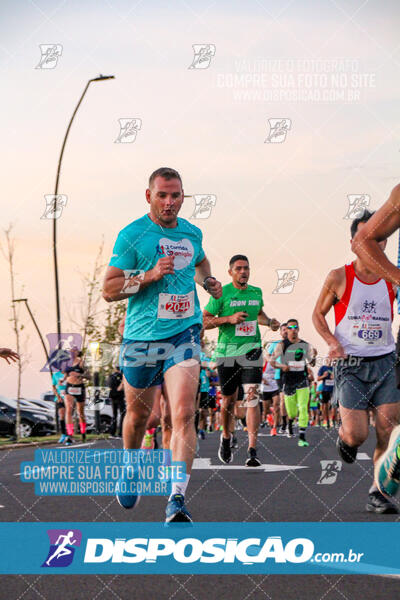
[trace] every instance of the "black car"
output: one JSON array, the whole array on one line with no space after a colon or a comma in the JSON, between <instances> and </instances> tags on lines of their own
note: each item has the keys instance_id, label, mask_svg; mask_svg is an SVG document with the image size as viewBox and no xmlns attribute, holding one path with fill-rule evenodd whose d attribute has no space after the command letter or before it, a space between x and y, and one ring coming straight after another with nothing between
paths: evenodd
<instances>
[{"instance_id":1,"label":"black car","mask_svg":"<svg viewBox=\"0 0 400 600\"><path fill-rule=\"evenodd\" d=\"M49 434L55 432L55 424L54 420L44 413L39 410L28 410L21 407L20 414L21 425L20 426L20 437L28 437L32 435L40 436ZM16 408L12 405L0 399L0 435L5 436L15 436Z\"/></svg>"}]
</instances>

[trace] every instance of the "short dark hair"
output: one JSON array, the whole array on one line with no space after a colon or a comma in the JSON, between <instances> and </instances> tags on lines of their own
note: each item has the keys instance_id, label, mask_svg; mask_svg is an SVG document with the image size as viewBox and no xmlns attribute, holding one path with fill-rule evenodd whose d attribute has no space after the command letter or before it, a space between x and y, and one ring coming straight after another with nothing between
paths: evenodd
<instances>
[{"instance_id":1,"label":"short dark hair","mask_svg":"<svg viewBox=\"0 0 400 600\"><path fill-rule=\"evenodd\" d=\"M179 180L182 186L182 180L180 174L174 169L167 167L161 167L156 170L150 175L149 180L149 188L151 187L156 177L161 177L167 180L175 179L175 178Z\"/></svg>"},{"instance_id":2,"label":"short dark hair","mask_svg":"<svg viewBox=\"0 0 400 600\"><path fill-rule=\"evenodd\" d=\"M280 328L285 327L287 326L287 322L282 323L280 324Z\"/></svg>"},{"instance_id":3,"label":"short dark hair","mask_svg":"<svg viewBox=\"0 0 400 600\"><path fill-rule=\"evenodd\" d=\"M297 319L293 318L289 319L288 318L286 325L290 324L288 323L292 323L292 322L297 324L298 326L299 324L299 323Z\"/></svg>"},{"instance_id":4,"label":"short dark hair","mask_svg":"<svg viewBox=\"0 0 400 600\"><path fill-rule=\"evenodd\" d=\"M373 215L375 211L373 212L369 211L368 209L364 209L361 215L357 218L352 221L351 226L351 238L353 239L355 236L359 224L367 222Z\"/></svg>"},{"instance_id":5,"label":"short dark hair","mask_svg":"<svg viewBox=\"0 0 400 600\"><path fill-rule=\"evenodd\" d=\"M232 257L229 262L229 267L231 268L236 261L240 260L247 261L249 264L249 261L247 257L245 255L237 254Z\"/></svg>"}]
</instances>

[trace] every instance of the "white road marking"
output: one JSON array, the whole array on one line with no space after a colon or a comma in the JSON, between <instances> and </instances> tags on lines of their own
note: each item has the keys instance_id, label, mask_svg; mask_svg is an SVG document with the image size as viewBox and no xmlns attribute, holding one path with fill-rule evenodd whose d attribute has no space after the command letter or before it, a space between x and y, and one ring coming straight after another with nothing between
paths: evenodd
<instances>
[{"instance_id":1,"label":"white road marking","mask_svg":"<svg viewBox=\"0 0 400 600\"><path fill-rule=\"evenodd\" d=\"M73 449L77 448L90 446L94 445L94 442L85 442L87 443L75 444L67 445L61 444L63 445L58 446L58 448L69 449Z\"/></svg>"},{"instance_id":2,"label":"white road marking","mask_svg":"<svg viewBox=\"0 0 400 600\"><path fill-rule=\"evenodd\" d=\"M368 455L368 454L364 452L361 452L357 454L357 460L371 460L371 459Z\"/></svg>"},{"instance_id":3,"label":"white road marking","mask_svg":"<svg viewBox=\"0 0 400 600\"><path fill-rule=\"evenodd\" d=\"M263 464L259 467L248 467L244 465L229 465L231 464L223 465L211 465L211 458L195 458L192 469L205 470L239 470L254 471L273 472L295 470L309 468L306 466L293 466L285 465L267 464Z\"/></svg>"}]
</instances>

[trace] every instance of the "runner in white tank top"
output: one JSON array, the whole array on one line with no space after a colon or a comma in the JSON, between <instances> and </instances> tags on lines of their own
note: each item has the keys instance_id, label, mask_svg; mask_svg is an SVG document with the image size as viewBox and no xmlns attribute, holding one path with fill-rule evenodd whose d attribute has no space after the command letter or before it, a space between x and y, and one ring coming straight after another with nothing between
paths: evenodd
<instances>
[{"instance_id":1,"label":"runner in white tank top","mask_svg":"<svg viewBox=\"0 0 400 600\"><path fill-rule=\"evenodd\" d=\"M345 266L346 285L344 294L334 306L336 327L334 335L342 347L346 355L350 355L358 357L379 356L393 352L395 348L395 344L392 332L393 310L393 303L395 295L392 284L382 279L378 279L371 283L362 281L355 273L354 262Z\"/></svg>"},{"instance_id":2,"label":"runner in white tank top","mask_svg":"<svg viewBox=\"0 0 400 600\"><path fill-rule=\"evenodd\" d=\"M339 402L341 421L337 446L341 459L349 463L355 462L358 447L368 438L369 428L368 411L372 409L375 417L377 443L373 459L375 463L387 448L390 433L399 420L400 412L400 394L395 381L395 345L392 333L393 303L396 291L393 285L376 275L365 263L363 259L357 258L355 262L331 271L326 279L313 313L314 325L329 347L328 359L338 359L335 368L335 394ZM373 484L369 491L366 510L377 513L398 513L397 508ZM353 221L351 227L352 240L373 214L366 210L361 217ZM334 305L336 331L331 332L325 317ZM378 243L384 251L386 239Z\"/></svg>"},{"instance_id":3,"label":"runner in white tank top","mask_svg":"<svg viewBox=\"0 0 400 600\"><path fill-rule=\"evenodd\" d=\"M262 381L262 402L263 408L262 427L266 425L272 403L273 411L273 423L271 429L271 436L276 436L280 418L280 397L278 384L275 378L275 368L271 365L270 360L272 355L270 353L270 345L267 350L268 353L266 359L263 370Z\"/></svg>"}]
</instances>

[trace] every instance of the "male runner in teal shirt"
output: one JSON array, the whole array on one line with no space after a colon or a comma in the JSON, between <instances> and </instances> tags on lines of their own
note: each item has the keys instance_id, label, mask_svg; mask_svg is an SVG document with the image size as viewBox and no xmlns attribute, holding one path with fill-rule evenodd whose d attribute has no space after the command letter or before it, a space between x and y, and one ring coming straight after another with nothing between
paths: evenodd
<instances>
[{"instance_id":1,"label":"male runner in teal shirt","mask_svg":"<svg viewBox=\"0 0 400 600\"><path fill-rule=\"evenodd\" d=\"M186 462L186 481L173 483L166 511L166 521L191 521L191 517L184 504L184 496L189 479L196 445L196 435L194 425L195 403L199 377L199 334L203 323L195 283L202 285L215 299L221 295L221 285L211 274L209 262L202 248L202 233L198 228L178 216L184 197L181 178L178 172L169 168L160 168L150 176L146 199L150 207L150 212L123 229L118 236L103 287L103 296L108 301L129 300L120 357L120 365L123 371L126 406L126 414L123 426L124 449L139 449L158 388L164 382L170 401L173 431L171 440L172 460ZM117 493L117 499L123 508L133 508L141 498L137 495Z\"/></svg>"}]
</instances>

